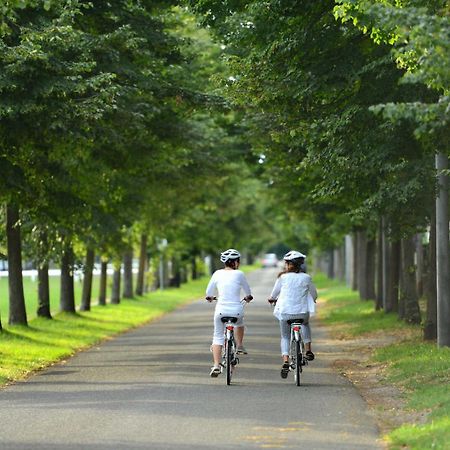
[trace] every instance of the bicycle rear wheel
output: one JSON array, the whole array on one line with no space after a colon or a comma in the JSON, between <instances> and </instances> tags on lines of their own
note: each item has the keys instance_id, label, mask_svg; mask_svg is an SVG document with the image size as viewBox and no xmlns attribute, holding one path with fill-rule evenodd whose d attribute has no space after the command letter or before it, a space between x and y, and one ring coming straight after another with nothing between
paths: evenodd
<instances>
[{"instance_id":1,"label":"bicycle rear wheel","mask_svg":"<svg viewBox=\"0 0 450 450\"><path fill-rule=\"evenodd\" d=\"M233 367L232 368L233 352L233 344L231 339L226 341L226 379L227 385L231 384L232 375L232 371Z\"/></svg>"},{"instance_id":2,"label":"bicycle rear wheel","mask_svg":"<svg viewBox=\"0 0 450 450\"><path fill-rule=\"evenodd\" d=\"M296 341L295 342L295 370L294 375L295 381L297 386L300 386L301 379L302 365L302 355L300 346L300 342Z\"/></svg>"}]
</instances>

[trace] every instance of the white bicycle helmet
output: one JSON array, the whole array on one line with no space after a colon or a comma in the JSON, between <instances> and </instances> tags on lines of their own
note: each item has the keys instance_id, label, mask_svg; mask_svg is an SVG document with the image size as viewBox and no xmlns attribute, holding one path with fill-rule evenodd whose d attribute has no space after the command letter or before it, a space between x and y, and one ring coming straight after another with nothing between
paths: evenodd
<instances>
[{"instance_id":1,"label":"white bicycle helmet","mask_svg":"<svg viewBox=\"0 0 450 450\"><path fill-rule=\"evenodd\" d=\"M305 255L300 252L293 250L284 255L283 259L286 261L292 261L301 258L306 258L306 255Z\"/></svg>"},{"instance_id":2,"label":"white bicycle helmet","mask_svg":"<svg viewBox=\"0 0 450 450\"><path fill-rule=\"evenodd\" d=\"M234 260L240 258L241 256L241 254L236 250L231 248L225 251L220 254L220 259L222 263L225 263L230 260Z\"/></svg>"}]
</instances>

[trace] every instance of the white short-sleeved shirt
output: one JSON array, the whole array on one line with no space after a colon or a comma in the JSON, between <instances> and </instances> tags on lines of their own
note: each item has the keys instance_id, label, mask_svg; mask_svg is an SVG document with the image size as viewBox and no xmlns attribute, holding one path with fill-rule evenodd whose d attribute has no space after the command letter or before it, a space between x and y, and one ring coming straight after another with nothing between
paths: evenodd
<instances>
[{"instance_id":1,"label":"white short-sleeved shirt","mask_svg":"<svg viewBox=\"0 0 450 450\"><path fill-rule=\"evenodd\" d=\"M241 290L243 290L246 296L251 295L251 291L245 276L243 272L239 270L234 270L218 269L212 276L206 290L206 295L211 297L217 295L217 304L216 309L227 310L241 309Z\"/></svg>"},{"instance_id":2,"label":"white short-sleeved shirt","mask_svg":"<svg viewBox=\"0 0 450 450\"><path fill-rule=\"evenodd\" d=\"M274 315L280 319L286 314L291 314L310 313L312 316L315 312L315 305L314 301L317 297L317 291L310 276L305 273L288 272L281 275L276 281L270 297L278 300L274 309Z\"/></svg>"}]
</instances>

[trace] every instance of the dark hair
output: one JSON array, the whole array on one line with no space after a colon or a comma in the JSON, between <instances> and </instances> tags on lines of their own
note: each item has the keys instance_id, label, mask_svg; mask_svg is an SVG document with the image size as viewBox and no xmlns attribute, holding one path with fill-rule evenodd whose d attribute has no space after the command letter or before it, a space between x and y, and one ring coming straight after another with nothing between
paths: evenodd
<instances>
[{"instance_id":1,"label":"dark hair","mask_svg":"<svg viewBox=\"0 0 450 450\"><path fill-rule=\"evenodd\" d=\"M240 258L235 258L237 259L230 259L228 260L224 263L225 267L229 267L233 269L237 268L236 267L236 262L240 262Z\"/></svg>"},{"instance_id":2,"label":"dark hair","mask_svg":"<svg viewBox=\"0 0 450 450\"><path fill-rule=\"evenodd\" d=\"M304 260L303 256L302 258L297 258L293 260L284 262L288 265L287 269L286 269L279 273L278 277L286 273L294 272L295 273L306 272L305 267Z\"/></svg>"}]
</instances>

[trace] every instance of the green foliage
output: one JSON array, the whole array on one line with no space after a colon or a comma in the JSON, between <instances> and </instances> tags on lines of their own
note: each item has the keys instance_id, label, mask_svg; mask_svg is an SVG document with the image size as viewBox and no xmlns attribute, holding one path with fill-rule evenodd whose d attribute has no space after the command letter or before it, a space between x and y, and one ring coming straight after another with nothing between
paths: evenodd
<instances>
[{"instance_id":1,"label":"green foliage","mask_svg":"<svg viewBox=\"0 0 450 450\"><path fill-rule=\"evenodd\" d=\"M390 38L380 36L376 44L365 33L369 26L345 19L351 17L350 4L358 11L363 2L351 1L334 9L332 4L320 2L265 2L256 0L244 2L190 2L194 10L202 14L201 19L214 29L225 45L232 76L222 80L226 94L237 106L246 110L251 141L255 154L264 156L262 165L269 185L290 217L307 222L314 245L323 249L334 247L351 228L361 226L374 230L381 214L392 223L392 235L409 235L429 222L431 197L434 193L434 175L431 155L424 148L445 145L446 101L433 104L437 97L428 82L418 87L403 82L409 69L402 65L398 71L398 55L392 56ZM392 120L400 104L418 106L399 120ZM445 35L444 20L436 24L441 37ZM427 134L427 140L418 145L413 134L417 136ZM423 129L417 126L417 116L422 116ZM381 118L372 113L380 111L386 112Z\"/></svg>"}]
</instances>

